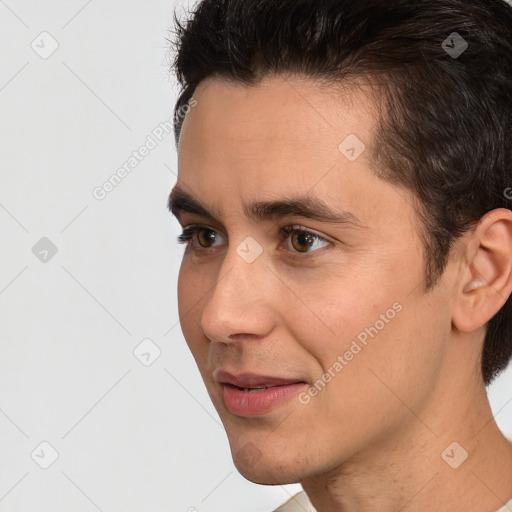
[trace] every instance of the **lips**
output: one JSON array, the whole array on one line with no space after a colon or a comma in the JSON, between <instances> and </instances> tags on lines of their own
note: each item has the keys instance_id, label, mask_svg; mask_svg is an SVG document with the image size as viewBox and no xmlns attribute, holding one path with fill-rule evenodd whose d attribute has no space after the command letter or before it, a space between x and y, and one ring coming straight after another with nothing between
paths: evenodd
<instances>
[{"instance_id":1,"label":"lips","mask_svg":"<svg viewBox=\"0 0 512 512\"><path fill-rule=\"evenodd\" d=\"M227 409L235 415L244 416L252 416L261 415L269 412L299 393L307 385L302 379L291 379L247 373L235 375L223 370L219 370L214 373L215 379L222 385L223 397Z\"/></svg>"},{"instance_id":2,"label":"lips","mask_svg":"<svg viewBox=\"0 0 512 512\"><path fill-rule=\"evenodd\" d=\"M280 386L284 386L300 382L304 382L300 379L287 379L248 373L240 374L236 376L224 370L219 370L215 375L215 379L222 384L228 384L243 389L261 389Z\"/></svg>"}]
</instances>

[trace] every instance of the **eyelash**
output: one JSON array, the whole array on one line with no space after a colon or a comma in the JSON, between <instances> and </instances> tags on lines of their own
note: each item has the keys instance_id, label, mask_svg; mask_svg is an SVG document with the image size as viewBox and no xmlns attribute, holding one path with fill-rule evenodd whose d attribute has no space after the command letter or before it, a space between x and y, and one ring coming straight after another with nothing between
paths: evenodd
<instances>
[{"instance_id":1,"label":"eyelash","mask_svg":"<svg viewBox=\"0 0 512 512\"><path fill-rule=\"evenodd\" d=\"M216 231L208 227L199 225L191 225L183 228L183 231L181 235L177 237L178 244L186 244L192 241L193 238L201 231L210 231L216 234ZM288 239L292 234L297 233L307 234L310 235L319 241L326 242L332 245L330 241L322 237L314 232L297 225L291 225L281 228L280 233L284 239ZM290 256L293 258L298 258L302 259L309 256L306 255L320 251L317 249L312 251L304 253L294 251L298 256ZM197 250L199 251L207 251L214 248L206 248L202 247Z\"/></svg>"}]
</instances>

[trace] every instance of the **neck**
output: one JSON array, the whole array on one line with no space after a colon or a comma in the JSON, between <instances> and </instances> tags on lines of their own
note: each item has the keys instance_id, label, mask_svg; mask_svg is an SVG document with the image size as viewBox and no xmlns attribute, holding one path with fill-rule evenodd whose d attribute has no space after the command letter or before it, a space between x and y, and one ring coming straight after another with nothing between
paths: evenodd
<instances>
[{"instance_id":1,"label":"neck","mask_svg":"<svg viewBox=\"0 0 512 512\"><path fill-rule=\"evenodd\" d=\"M419 412L411 411L410 421L392 434L386 433L351 459L328 473L308 478L301 483L317 512L397 512L430 512L435 509L450 512L461 512L474 509L476 504L481 512L495 512L512 498L512 444L503 436L494 419L483 385L475 385L472 393L468 392L468 383L460 378L458 387L451 378L451 395L446 395L446 387L440 389L440 393L433 393L433 400ZM467 459L462 463L466 451Z\"/></svg>"}]
</instances>

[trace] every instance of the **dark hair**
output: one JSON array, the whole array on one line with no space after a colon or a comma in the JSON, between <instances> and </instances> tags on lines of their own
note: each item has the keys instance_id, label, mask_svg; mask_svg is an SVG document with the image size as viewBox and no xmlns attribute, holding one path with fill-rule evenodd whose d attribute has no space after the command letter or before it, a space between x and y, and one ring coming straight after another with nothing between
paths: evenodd
<instances>
[{"instance_id":1,"label":"dark hair","mask_svg":"<svg viewBox=\"0 0 512 512\"><path fill-rule=\"evenodd\" d=\"M271 75L289 74L341 85L357 79L379 84L381 108L379 127L371 148L374 171L383 179L414 191L425 253L425 292L431 290L444 272L453 244L489 211L498 208L512 209L507 192L512 184L512 7L502 0L202 0L184 23L174 14L175 36L170 41L176 52L174 67L181 89L175 108L175 137L178 142L184 116L178 115L192 98L196 87L205 79L215 77L252 85ZM512 355L512 296L488 324L481 360L482 375L486 386L507 366Z\"/></svg>"}]
</instances>

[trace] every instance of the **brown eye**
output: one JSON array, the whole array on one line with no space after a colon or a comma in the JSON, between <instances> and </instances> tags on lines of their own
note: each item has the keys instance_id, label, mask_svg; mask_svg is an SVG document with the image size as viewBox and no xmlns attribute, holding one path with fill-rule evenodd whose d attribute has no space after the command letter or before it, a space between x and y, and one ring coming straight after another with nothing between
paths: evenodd
<instances>
[{"instance_id":1,"label":"brown eye","mask_svg":"<svg viewBox=\"0 0 512 512\"><path fill-rule=\"evenodd\" d=\"M198 241L200 246L204 248L210 248L209 243L214 243L215 241L215 232L211 230L207 229L198 229L197 232L197 239Z\"/></svg>"},{"instance_id":2,"label":"brown eye","mask_svg":"<svg viewBox=\"0 0 512 512\"><path fill-rule=\"evenodd\" d=\"M305 229L300 226L288 226L281 229L283 236L286 237L288 245L291 245L291 253L299 253L303 254L316 252L317 250L332 244L329 241L317 234L311 231Z\"/></svg>"},{"instance_id":3,"label":"brown eye","mask_svg":"<svg viewBox=\"0 0 512 512\"><path fill-rule=\"evenodd\" d=\"M307 252L313 246L314 242L317 237L309 233L297 231L291 237L291 241L294 248L299 252Z\"/></svg>"},{"instance_id":4,"label":"brown eye","mask_svg":"<svg viewBox=\"0 0 512 512\"><path fill-rule=\"evenodd\" d=\"M177 238L178 243L187 245L198 250L212 248L211 244L217 241L216 239L218 235L215 230L199 226L190 226L183 229L183 233Z\"/></svg>"}]
</instances>

